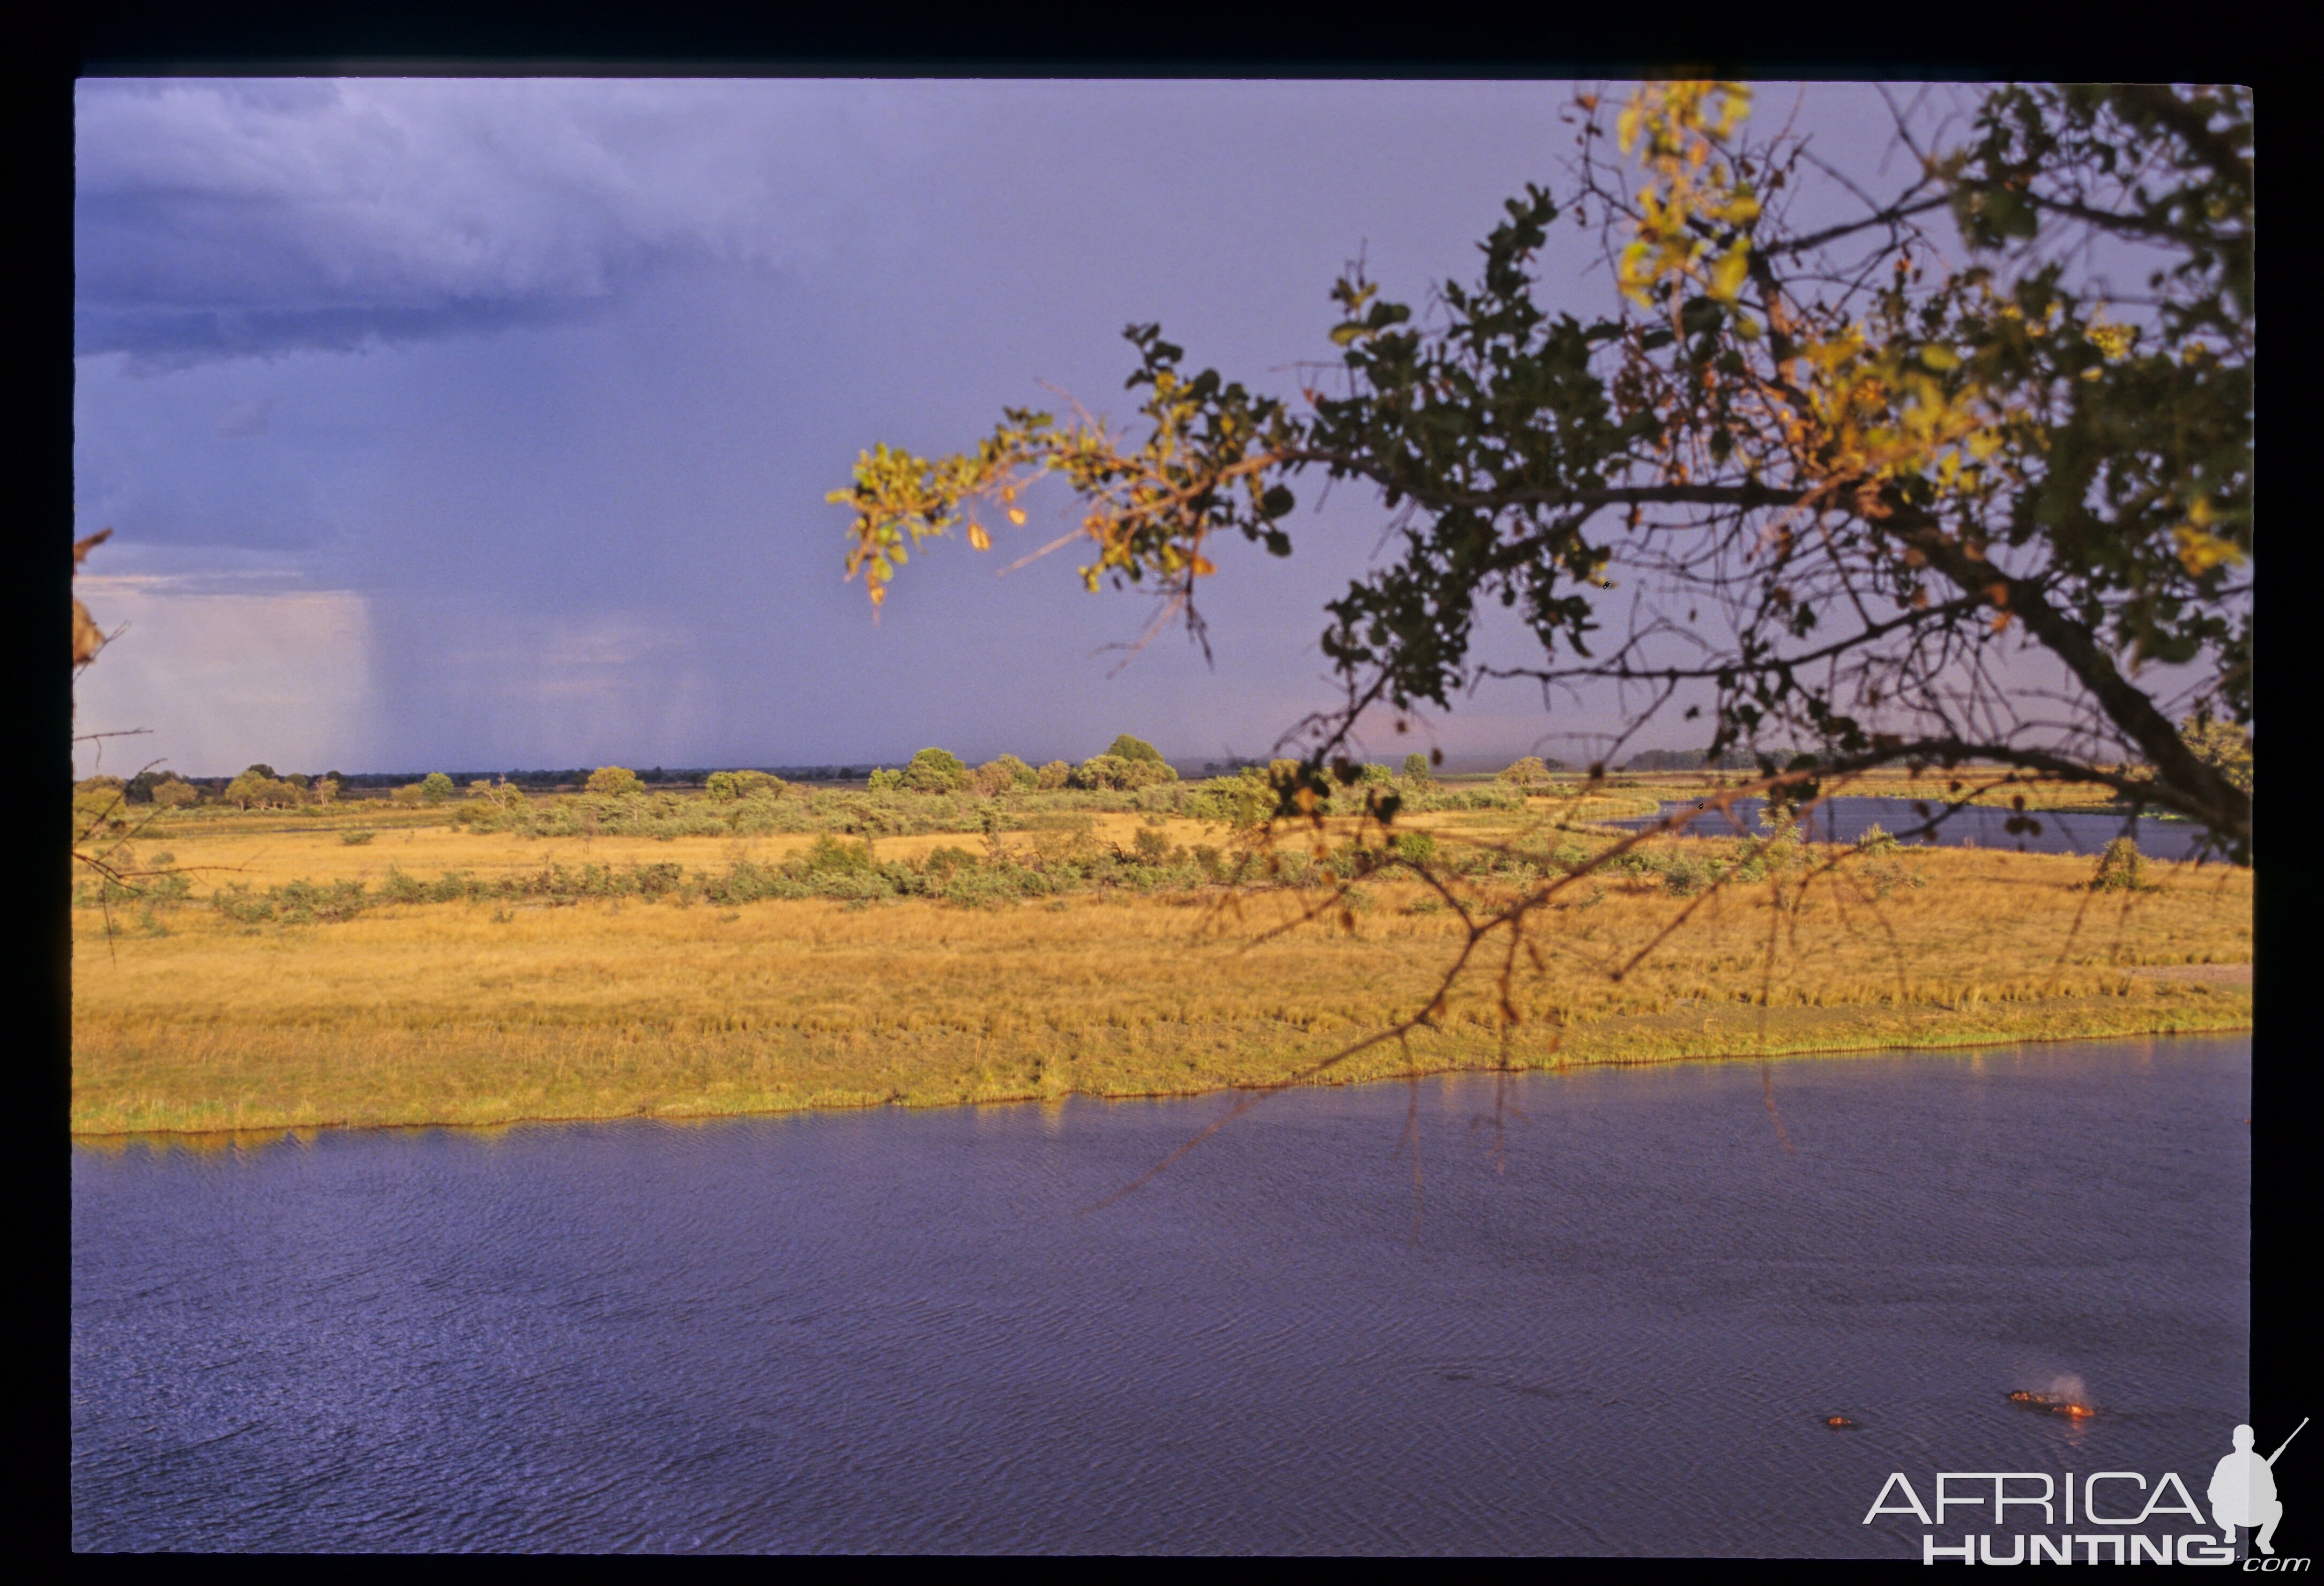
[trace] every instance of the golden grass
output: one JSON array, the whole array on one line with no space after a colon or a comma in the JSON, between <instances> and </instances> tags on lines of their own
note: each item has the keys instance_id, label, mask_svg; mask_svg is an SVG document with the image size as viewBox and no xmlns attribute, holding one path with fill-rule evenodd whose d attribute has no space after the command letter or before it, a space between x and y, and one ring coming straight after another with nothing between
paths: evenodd
<instances>
[{"instance_id":1,"label":"golden grass","mask_svg":"<svg viewBox=\"0 0 2324 1586\"><path fill-rule=\"evenodd\" d=\"M1460 940L1451 917L1407 885L1374 887L1353 935L1319 924L1255 942L1293 906L1286 895L1246 896L1235 919L1206 899L1093 895L978 911L918 900L857 908L820 900L691 907L638 903L504 908L485 903L386 907L338 925L242 927L203 908L169 912L166 936L105 938L93 911L77 917L73 1128L86 1133L732 1113L885 1102L934 1104L1062 1095L1183 1093L1283 1079L1424 1006ZM2241 1027L2251 1018L2246 983L2131 973L2137 967L2249 962L2251 873L2157 863L2154 892L2093 894L2089 859L1931 850L1903 861L1927 881L1876 904L1849 886L1819 883L1796 915L1774 908L1765 885L1716 894L1635 973L1608 975L1684 908L1655 881L1583 882L1542 920L1548 973L1520 976L1506 1057L1518 1066L1924 1046ZM566 862L722 863L740 849L772 857L807 838L529 841L420 830L364 847L226 833L178 849L182 864L233 854L250 881L445 868L537 868L554 848ZM1505 1052L1489 965L1455 997L1442 1028L1375 1048L1333 1071L1334 1081L1491 1065ZM976 839L885 839L890 853Z\"/></svg>"},{"instance_id":2,"label":"golden grass","mask_svg":"<svg viewBox=\"0 0 2324 1586\"><path fill-rule=\"evenodd\" d=\"M632 835L525 837L503 832L475 832L450 824L381 830L364 845L348 845L339 833L355 822L308 829L269 823L255 829L221 822L208 831L180 829L139 842L137 852L147 858L167 852L188 878L197 899L237 883L262 891L299 879L319 883L354 878L375 886L392 866L423 878L459 870L484 878L534 874L551 864L630 867L672 861L690 869L722 871L736 860L774 864L813 845L821 834L658 837ZM978 833L951 832L868 838L881 860L920 860L937 848L951 846L982 856L985 839ZM1093 840L1128 847L1147 819L1136 814L1101 812L1091 815ZM1225 844L1223 829L1186 818L1164 821L1163 833L1172 844ZM1028 847L1024 833L1004 837L1012 848ZM1425 828L1435 817L1421 816L1406 824Z\"/></svg>"}]
</instances>

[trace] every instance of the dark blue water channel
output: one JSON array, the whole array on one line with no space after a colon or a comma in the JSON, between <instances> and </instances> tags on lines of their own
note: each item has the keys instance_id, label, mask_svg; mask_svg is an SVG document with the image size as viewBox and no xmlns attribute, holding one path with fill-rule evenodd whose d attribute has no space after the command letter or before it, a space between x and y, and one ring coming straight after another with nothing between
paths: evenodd
<instances>
[{"instance_id":1,"label":"dark blue water channel","mask_svg":"<svg viewBox=\"0 0 2324 1586\"><path fill-rule=\"evenodd\" d=\"M1224 1098L458 1131L341 1132L256 1146L78 1148L73 1152L72 1528L79 1548L1226 1551L1866 1555L1916 1550L1918 1526L1859 1523L1889 1471L2012 1470L2208 1472L2246 1407L2249 1047L2246 1038L2179 1038L1928 1055L1711 1065L1295 1092L1266 1102L1134 1194L1084 1213L1221 1112ZM2003 1398L2078 1376L2100 1414L2080 1425ZM1397 1148L1416 1107L1421 1185Z\"/></svg>"},{"instance_id":2,"label":"dark blue water channel","mask_svg":"<svg viewBox=\"0 0 2324 1586\"><path fill-rule=\"evenodd\" d=\"M2130 835L2147 857L2179 860L2193 857L2205 842L2206 830L2194 823L2093 811L2034 811L2029 817L2034 829L2007 830L2015 811L1968 806L1943 816L1932 834L1903 840L2033 853L2097 855L2114 839ZM1897 836L1926 825L1944 808L1941 801L1852 796L1833 798L1818 804L1801 822L1810 841L1851 843L1873 825ZM1762 798L1735 800L1731 815L1708 809L1680 829L1683 835L1716 837L1762 835ZM1691 801L1665 802L1656 816L1609 823L1634 830L1700 807Z\"/></svg>"}]
</instances>

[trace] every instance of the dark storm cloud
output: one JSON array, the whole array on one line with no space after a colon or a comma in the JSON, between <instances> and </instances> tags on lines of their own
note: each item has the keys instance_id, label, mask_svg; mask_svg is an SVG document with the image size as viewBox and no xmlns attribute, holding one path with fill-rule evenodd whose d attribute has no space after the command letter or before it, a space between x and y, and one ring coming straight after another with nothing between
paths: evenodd
<instances>
[{"instance_id":1,"label":"dark storm cloud","mask_svg":"<svg viewBox=\"0 0 2324 1586\"><path fill-rule=\"evenodd\" d=\"M771 95L761 85L383 79L231 83L171 79L83 82L77 94L76 338L81 354L126 353L141 371L181 367L210 358L358 347L573 318L612 303L625 281L672 259L725 259L777 266L817 254L889 144L912 141L910 104L882 105L865 127L853 124L874 87L804 83Z\"/></svg>"},{"instance_id":2,"label":"dark storm cloud","mask_svg":"<svg viewBox=\"0 0 2324 1586\"><path fill-rule=\"evenodd\" d=\"M106 572L161 580L109 597L135 630L110 657L126 694L85 696L82 720L176 733L148 745L189 770L316 755L344 767L866 763L938 743L971 757L1084 758L1126 730L1187 758L1268 752L1285 729L1334 696L1316 641L1323 609L1383 543L1377 500L1304 489L1293 560L1229 546L1204 604L1218 665L1168 634L1120 665L1148 608L1081 594L1070 551L996 581L997 567L1076 521L1062 491L1038 492L992 558L930 546L873 623L861 585L840 579L845 510L825 501L860 449L880 440L925 450L971 444L1008 403L1087 401L1125 417L1123 324L1158 318L1195 363L1279 392L1300 359L1331 355L1329 284L1360 254L1392 295L1424 304L1432 283L1475 271L1477 241L1526 180L1561 180L1568 88L1528 83L357 81L90 82L79 87L76 494L81 522L115 528ZM1490 688L1425 728L1455 759L1581 753L1561 733L1603 731L1613 718ZM1589 315L1609 293L1592 235L1561 225L1539 261L1547 301ZM1886 124L1878 103L1829 107L1834 154L1877 161ZM1421 741L1382 731L1371 752L1397 757Z\"/></svg>"}]
</instances>

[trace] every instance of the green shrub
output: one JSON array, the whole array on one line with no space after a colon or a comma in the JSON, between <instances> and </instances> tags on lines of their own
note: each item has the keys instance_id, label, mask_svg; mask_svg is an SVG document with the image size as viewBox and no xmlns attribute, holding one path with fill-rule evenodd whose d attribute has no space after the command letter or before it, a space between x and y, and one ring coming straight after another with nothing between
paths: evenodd
<instances>
[{"instance_id":1,"label":"green shrub","mask_svg":"<svg viewBox=\"0 0 2324 1586\"><path fill-rule=\"evenodd\" d=\"M871 870L874 862L869 844L849 844L826 834L818 837L804 855L803 863L807 871L817 873L857 872Z\"/></svg>"},{"instance_id":2,"label":"green shrub","mask_svg":"<svg viewBox=\"0 0 2324 1586\"><path fill-rule=\"evenodd\" d=\"M1690 897L1702 890L1718 878L1718 868L1692 852L1680 850L1663 856L1658 865L1666 890L1675 897Z\"/></svg>"},{"instance_id":3,"label":"green shrub","mask_svg":"<svg viewBox=\"0 0 2324 1586\"><path fill-rule=\"evenodd\" d=\"M346 845L361 845L370 843L377 834L369 830L347 830L341 833L341 842Z\"/></svg>"},{"instance_id":4,"label":"green shrub","mask_svg":"<svg viewBox=\"0 0 2324 1586\"><path fill-rule=\"evenodd\" d=\"M1036 774L1036 787L1043 790L1065 789L1072 779L1073 767L1060 760L1054 760L1041 766Z\"/></svg>"},{"instance_id":5,"label":"green shrub","mask_svg":"<svg viewBox=\"0 0 2324 1586\"><path fill-rule=\"evenodd\" d=\"M940 879L949 878L955 871L976 867L980 862L974 855L957 846L945 845L932 850L922 862L926 872Z\"/></svg>"},{"instance_id":6,"label":"green shrub","mask_svg":"<svg viewBox=\"0 0 2324 1586\"><path fill-rule=\"evenodd\" d=\"M1104 752L1126 761L1141 760L1160 762L1163 758L1150 743L1126 733L1118 736Z\"/></svg>"},{"instance_id":7,"label":"green shrub","mask_svg":"<svg viewBox=\"0 0 2324 1586\"><path fill-rule=\"evenodd\" d=\"M300 790L284 781L258 774L260 768L253 768L234 779L220 796L221 801L244 808L283 807L295 807L300 800Z\"/></svg>"},{"instance_id":8,"label":"green shrub","mask_svg":"<svg viewBox=\"0 0 2324 1586\"><path fill-rule=\"evenodd\" d=\"M1098 759L1120 760L1129 768L1117 786L1137 788L1177 779L1177 773L1151 744L1128 734L1120 734Z\"/></svg>"},{"instance_id":9,"label":"green shrub","mask_svg":"<svg viewBox=\"0 0 2324 1586\"><path fill-rule=\"evenodd\" d=\"M586 780L586 790L590 793L614 796L635 793L642 789L644 784L633 770L620 766L608 766L596 769Z\"/></svg>"},{"instance_id":10,"label":"green shrub","mask_svg":"<svg viewBox=\"0 0 2324 1586\"><path fill-rule=\"evenodd\" d=\"M740 797L740 788L733 772L722 770L711 772L706 779L705 793L708 798L722 801L734 800Z\"/></svg>"},{"instance_id":11,"label":"green shrub","mask_svg":"<svg viewBox=\"0 0 2324 1586\"><path fill-rule=\"evenodd\" d=\"M868 778L868 790L875 793L897 790L902 785L902 773L895 769L880 768L872 770Z\"/></svg>"},{"instance_id":12,"label":"green shrub","mask_svg":"<svg viewBox=\"0 0 2324 1586\"><path fill-rule=\"evenodd\" d=\"M1016 790L1035 788L1039 786L1039 773L1014 755L1004 754L977 768L970 776L969 789L981 796L991 797Z\"/></svg>"},{"instance_id":13,"label":"green shrub","mask_svg":"<svg viewBox=\"0 0 2324 1586\"><path fill-rule=\"evenodd\" d=\"M429 773L420 785L422 801L431 806L439 804L453 795L456 788L447 774L440 772Z\"/></svg>"},{"instance_id":14,"label":"green shrub","mask_svg":"<svg viewBox=\"0 0 2324 1586\"><path fill-rule=\"evenodd\" d=\"M2123 836L2111 840L2099 857L2089 887L2098 891L2141 891L2153 890L2153 885L2146 876L2144 860L2132 837Z\"/></svg>"},{"instance_id":15,"label":"green shrub","mask_svg":"<svg viewBox=\"0 0 2324 1586\"><path fill-rule=\"evenodd\" d=\"M969 784L970 775L965 763L948 751L936 748L925 748L916 753L901 773L900 785L912 791L923 793L948 793L964 789Z\"/></svg>"},{"instance_id":16,"label":"green shrub","mask_svg":"<svg viewBox=\"0 0 2324 1586\"><path fill-rule=\"evenodd\" d=\"M1074 769L1070 786L1083 789L1121 789L1130 786L1130 762L1112 754L1100 754L1084 761Z\"/></svg>"}]
</instances>

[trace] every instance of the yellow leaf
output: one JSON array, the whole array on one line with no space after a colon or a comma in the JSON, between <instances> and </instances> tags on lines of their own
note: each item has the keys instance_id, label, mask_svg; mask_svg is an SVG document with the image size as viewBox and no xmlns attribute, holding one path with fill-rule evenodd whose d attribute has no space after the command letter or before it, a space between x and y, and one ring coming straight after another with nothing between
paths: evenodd
<instances>
[{"instance_id":1,"label":"yellow leaf","mask_svg":"<svg viewBox=\"0 0 2324 1586\"><path fill-rule=\"evenodd\" d=\"M2178 545L2178 558L2190 575L2199 576L2221 563L2242 562L2245 553L2231 542L2214 536L2191 524L2180 526L2172 531Z\"/></svg>"},{"instance_id":2,"label":"yellow leaf","mask_svg":"<svg viewBox=\"0 0 2324 1586\"><path fill-rule=\"evenodd\" d=\"M1214 565L1207 558L1196 553L1191 559L1192 571L1197 576L1212 575L1216 570Z\"/></svg>"},{"instance_id":3,"label":"yellow leaf","mask_svg":"<svg viewBox=\"0 0 2324 1586\"><path fill-rule=\"evenodd\" d=\"M973 548L980 552L990 549L991 541L989 534L979 522L971 521L968 526L968 539Z\"/></svg>"},{"instance_id":4,"label":"yellow leaf","mask_svg":"<svg viewBox=\"0 0 2324 1586\"><path fill-rule=\"evenodd\" d=\"M1710 295L1721 301L1732 302L1740 291L1748 270L1748 248L1738 247L1722 256L1713 269Z\"/></svg>"},{"instance_id":5,"label":"yellow leaf","mask_svg":"<svg viewBox=\"0 0 2324 1586\"><path fill-rule=\"evenodd\" d=\"M1022 526L1027 521L1027 515L1022 510L1012 507L1007 510L1007 515L1012 524Z\"/></svg>"}]
</instances>

